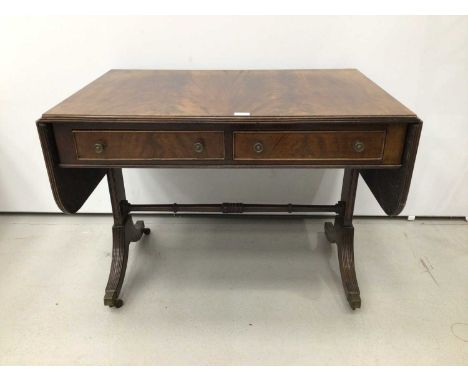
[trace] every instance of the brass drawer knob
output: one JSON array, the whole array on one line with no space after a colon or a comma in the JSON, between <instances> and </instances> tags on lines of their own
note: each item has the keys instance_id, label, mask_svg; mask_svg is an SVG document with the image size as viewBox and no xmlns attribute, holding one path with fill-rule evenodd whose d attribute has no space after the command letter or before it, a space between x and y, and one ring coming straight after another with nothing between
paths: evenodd
<instances>
[{"instance_id":1,"label":"brass drawer knob","mask_svg":"<svg viewBox=\"0 0 468 382\"><path fill-rule=\"evenodd\" d=\"M97 154L99 154L103 153L105 146L103 142L96 142L94 145L94 149Z\"/></svg>"},{"instance_id":2,"label":"brass drawer knob","mask_svg":"<svg viewBox=\"0 0 468 382\"><path fill-rule=\"evenodd\" d=\"M258 153L258 154L263 152L264 151L264 147L262 142L256 142L253 146L253 148L254 152Z\"/></svg>"},{"instance_id":3,"label":"brass drawer knob","mask_svg":"<svg viewBox=\"0 0 468 382\"><path fill-rule=\"evenodd\" d=\"M204 146L202 142L196 142L193 147L195 152L198 153L202 153L204 150Z\"/></svg>"},{"instance_id":4,"label":"brass drawer knob","mask_svg":"<svg viewBox=\"0 0 468 382\"><path fill-rule=\"evenodd\" d=\"M359 153L364 151L365 146L363 142L359 140L355 140L357 141L354 141L353 146L354 151Z\"/></svg>"}]
</instances>

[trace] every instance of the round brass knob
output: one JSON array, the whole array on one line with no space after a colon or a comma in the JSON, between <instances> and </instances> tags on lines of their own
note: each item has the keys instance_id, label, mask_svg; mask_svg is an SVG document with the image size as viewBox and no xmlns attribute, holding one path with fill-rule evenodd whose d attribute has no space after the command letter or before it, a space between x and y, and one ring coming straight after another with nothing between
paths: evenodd
<instances>
[{"instance_id":1,"label":"round brass knob","mask_svg":"<svg viewBox=\"0 0 468 382\"><path fill-rule=\"evenodd\" d=\"M101 154L104 150L105 147L103 143L101 142L96 142L94 145L94 149L97 154Z\"/></svg>"},{"instance_id":2,"label":"round brass knob","mask_svg":"<svg viewBox=\"0 0 468 382\"><path fill-rule=\"evenodd\" d=\"M196 142L193 146L195 152L198 153L202 153L204 151L204 147L202 142Z\"/></svg>"},{"instance_id":3,"label":"round brass knob","mask_svg":"<svg viewBox=\"0 0 468 382\"><path fill-rule=\"evenodd\" d=\"M354 141L353 146L354 151L359 153L364 151L365 146L363 142L359 140L355 140L357 141Z\"/></svg>"},{"instance_id":4,"label":"round brass knob","mask_svg":"<svg viewBox=\"0 0 468 382\"><path fill-rule=\"evenodd\" d=\"M264 149L263 143L261 142L256 142L253 146L253 150L257 153L262 153Z\"/></svg>"}]
</instances>

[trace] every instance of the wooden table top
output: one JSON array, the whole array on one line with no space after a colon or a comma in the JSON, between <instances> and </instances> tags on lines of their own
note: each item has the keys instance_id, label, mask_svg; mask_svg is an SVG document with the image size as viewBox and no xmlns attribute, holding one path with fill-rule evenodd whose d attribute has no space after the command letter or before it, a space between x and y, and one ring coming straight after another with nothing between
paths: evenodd
<instances>
[{"instance_id":1,"label":"wooden table top","mask_svg":"<svg viewBox=\"0 0 468 382\"><path fill-rule=\"evenodd\" d=\"M194 71L178 70L111 70L45 113L42 118L46 120L74 120L132 121L147 120L152 121L197 119L202 120L224 120L228 121L251 120L342 120L384 118L407 120L416 118L415 114L378 86L356 69L319 69L315 70L201 70Z\"/></svg>"}]
</instances>

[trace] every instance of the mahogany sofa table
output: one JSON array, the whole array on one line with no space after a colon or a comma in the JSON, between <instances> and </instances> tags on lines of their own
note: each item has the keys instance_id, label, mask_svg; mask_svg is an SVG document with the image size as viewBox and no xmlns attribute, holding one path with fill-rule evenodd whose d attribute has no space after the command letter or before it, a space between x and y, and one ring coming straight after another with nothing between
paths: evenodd
<instances>
[{"instance_id":1,"label":"mahogany sofa table","mask_svg":"<svg viewBox=\"0 0 468 382\"><path fill-rule=\"evenodd\" d=\"M353 246L354 229L352 223L358 176L362 176L386 214L395 215L402 211L408 195L422 124L415 114L355 69L328 70L252 70L228 71L136 70L111 70L44 114L37 122L42 148L55 201L64 213L77 213L103 177L107 176L114 220L112 262L104 299L105 306L118 307L122 305L119 295L125 275L130 242L135 242L150 231L142 221L132 222L132 212L143 211L240 213L245 212L332 212L336 214L334 223L325 223L325 233L329 241L337 244L340 270L345 295L352 309L362 306L355 272ZM215 204L131 204L126 200L122 170L129 167L215 168L274 168L345 168L340 202L334 205L256 204L229 203Z\"/></svg>"}]
</instances>

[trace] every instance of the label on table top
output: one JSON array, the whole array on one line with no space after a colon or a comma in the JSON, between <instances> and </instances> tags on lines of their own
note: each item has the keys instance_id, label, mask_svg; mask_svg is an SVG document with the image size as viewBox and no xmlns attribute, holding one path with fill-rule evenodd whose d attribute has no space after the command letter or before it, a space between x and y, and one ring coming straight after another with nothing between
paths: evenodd
<instances>
[{"instance_id":1,"label":"label on table top","mask_svg":"<svg viewBox=\"0 0 468 382\"><path fill-rule=\"evenodd\" d=\"M234 116L250 116L250 112L234 112Z\"/></svg>"}]
</instances>

